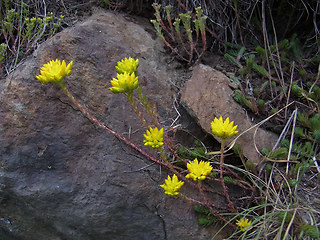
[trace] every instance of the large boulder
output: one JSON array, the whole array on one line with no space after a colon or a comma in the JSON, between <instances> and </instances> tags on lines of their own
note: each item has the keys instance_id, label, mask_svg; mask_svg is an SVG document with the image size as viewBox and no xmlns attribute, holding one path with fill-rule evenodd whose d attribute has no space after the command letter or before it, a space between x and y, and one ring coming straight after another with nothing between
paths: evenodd
<instances>
[{"instance_id":1,"label":"large boulder","mask_svg":"<svg viewBox=\"0 0 320 240\"><path fill-rule=\"evenodd\" d=\"M114 130L127 137L139 147L144 147L142 143L142 135L145 131L123 95L114 95L109 90L111 77L115 77L115 63L125 57L135 57L140 59L139 75L144 91L157 106L162 121L174 116L172 105L174 95L166 81L177 77L162 64L159 48L161 44L149 34L152 28L149 24L139 23L118 13L107 12L96 14L86 21L74 27L63 31L44 43L4 81L0 82L0 233L1 239L48 240L83 240L170 239L209 239L215 232L215 228L202 228L197 225L197 220L190 203L179 199L168 198L159 186L163 183L166 173L162 171L162 176L159 165L154 165L125 144L93 124L76 108L57 86L52 84L42 85L35 78L43 64L53 59L65 59L68 64L72 59L74 64L71 75L66 78L68 88L81 103L85 105L94 116ZM171 125L168 121L163 124Z\"/></svg>"}]
</instances>

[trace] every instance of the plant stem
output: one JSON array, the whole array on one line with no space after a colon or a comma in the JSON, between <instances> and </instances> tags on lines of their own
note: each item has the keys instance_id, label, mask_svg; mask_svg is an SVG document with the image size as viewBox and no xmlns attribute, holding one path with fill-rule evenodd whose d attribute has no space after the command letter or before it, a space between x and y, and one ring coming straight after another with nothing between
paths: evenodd
<instances>
[{"instance_id":1,"label":"plant stem","mask_svg":"<svg viewBox=\"0 0 320 240\"><path fill-rule=\"evenodd\" d=\"M224 191L225 196L228 202L228 205L231 211L233 212L237 212L237 210L235 208L233 203L230 199L227 187L225 184L223 176L224 164L224 155L225 139L222 139L221 143L221 147L220 152L221 153L220 158L220 181Z\"/></svg>"},{"instance_id":2,"label":"plant stem","mask_svg":"<svg viewBox=\"0 0 320 240\"><path fill-rule=\"evenodd\" d=\"M148 130L150 126L144 117L138 106L136 101L135 101L133 97L133 93L129 93L131 94L125 94L128 100L136 114L144 125L145 125L145 126Z\"/></svg>"},{"instance_id":3,"label":"plant stem","mask_svg":"<svg viewBox=\"0 0 320 240\"><path fill-rule=\"evenodd\" d=\"M202 188L202 185L201 180L198 180L198 186L201 197L203 198L206 204L206 205L210 206L210 205L209 201Z\"/></svg>"},{"instance_id":4,"label":"plant stem","mask_svg":"<svg viewBox=\"0 0 320 240\"><path fill-rule=\"evenodd\" d=\"M179 193L179 195L177 196L179 196L194 204L198 204L203 205L209 208L212 214L216 217L222 221L226 223L232 227L236 228L238 227L220 215L217 210L214 209L210 204L206 203L204 203L200 201L190 198L187 196L181 193Z\"/></svg>"},{"instance_id":5,"label":"plant stem","mask_svg":"<svg viewBox=\"0 0 320 240\"><path fill-rule=\"evenodd\" d=\"M106 126L89 113L89 111L75 99L71 92L67 89L65 85L61 85L62 90L69 98L72 102L85 116L87 118L93 123L100 127L106 131L114 135L115 137L124 142L138 152L150 160L154 162L163 166L168 167L167 163L161 161L157 159L156 159L148 154L131 142L126 138L120 135L116 132Z\"/></svg>"}]
</instances>

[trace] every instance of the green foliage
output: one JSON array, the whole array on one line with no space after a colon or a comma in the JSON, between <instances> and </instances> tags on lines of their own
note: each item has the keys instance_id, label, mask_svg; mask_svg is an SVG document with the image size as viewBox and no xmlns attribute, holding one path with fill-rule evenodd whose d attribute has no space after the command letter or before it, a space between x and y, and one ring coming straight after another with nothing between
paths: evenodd
<instances>
[{"instance_id":1,"label":"green foliage","mask_svg":"<svg viewBox=\"0 0 320 240\"><path fill-rule=\"evenodd\" d=\"M211 171L209 175L211 178L218 178L218 173L214 171Z\"/></svg>"},{"instance_id":2,"label":"green foliage","mask_svg":"<svg viewBox=\"0 0 320 240\"><path fill-rule=\"evenodd\" d=\"M291 220L293 216L294 215L290 212L285 211L281 212L278 212L277 214L281 221L283 221L283 220L287 223L289 223Z\"/></svg>"},{"instance_id":3,"label":"green foliage","mask_svg":"<svg viewBox=\"0 0 320 240\"><path fill-rule=\"evenodd\" d=\"M311 89L306 90L301 87L299 87L297 82L293 82L291 88L292 92L296 97L305 99L310 102L313 103L315 103L318 107L320 104L320 88L316 85Z\"/></svg>"},{"instance_id":4,"label":"green foliage","mask_svg":"<svg viewBox=\"0 0 320 240\"><path fill-rule=\"evenodd\" d=\"M259 74L263 77L268 77L268 73L266 69L262 66L259 65L255 63L253 63L252 68L255 72Z\"/></svg>"},{"instance_id":5,"label":"green foliage","mask_svg":"<svg viewBox=\"0 0 320 240\"><path fill-rule=\"evenodd\" d=\"M311 65L310 62L315 63L319 61L318 55L310 58L305 58L304 51L299 41L297 34L293 34L290 39L284 39L276 43L274 39L266 48L259 45L256 46L254 50L249 50L243 46L227 42L225 43L226 51L223 57L238 68L237 76L240 80L240 84L246 84L246 86L235 90L234 97L236 101L257 115L265 114L267 116L272 115L277 108L271 105L266 103L275 101L274 97L278 98L277 106L285 106L288 102L282 100L287 99L290 95L289 90L291 90L291 95L304 100L319 107L320 103L320 87L314 84L317 78L317 65ZM252 84L258 84L251 91L244 91L245 87L248 89L248 82ZM308 79L313 79L307 88L302 81ZM256 79L265 79L266 77L269 80L262 83L257 83ZM292 83L288 80L290 75L294 77ZM317 132L314 138L319 139ZM295 66L294 70L291 66Z\"/></svg>"},{"instance_id":6,"label":"green foliage","mask_svg":"<svg viewBox=\"0 0 320 240\"><path fill-rule=\"evenodd\" d=\"M273 160L287 159L286 158L288 153L288 149L284 147L279 147L281 148L278 148L273 151L269 152L270 153L266 156L269 158Z\"/></svg>"},{"instance_id":7,"label":"green foliage","mask_svg":"<svg viewBox=\"0 0 320 240\"><path fill-rule=\"evenodd\" d=\"M37 42L42 41L55 34L59 29L63 20L63 16L57 17L59 18L53 16L53 13L48 12L47 16L42 18L33 16L29 11L29 6L23 3L19 6L11 1L5 1L2 9L0 9L2 17L0 20L1 35L6 43L1 44L0 55L0 64L4 62L6 55L8 59L9 58L16 58L16 62L19 56L23 57L29 53L35 47Z\"/></svg>"},{"instance_id":8,"label":"green foliage","mask_svg":"<svg viewBox=\"0 0 320 240\"><path fill-rule=\"evenodd\" d=\"M208 216L206 216L200 217L198 219L198 224L201 226L206 227L212 224L216 221L216 218L212 215Z\"/></svg>"},{"instance_id":9,"label":"green foliage","mask_svg":"<svg viewBox=\"0 0 320 240\"><path fill-rule=\"evenodd\" d=\"M302 162L301 162L297 164L292 168L290 169L290 173L294 176L296 176L299 172L299 177L303 176L305 173L309 171L311 167L310 163L309 163L305 161L304 161Z\"/></svg>"},{"instance_id":10,"label":"green foliage","mask_svg":"<svg viewBox=\"0 0 320 240\"><path fill-rule=\"evenodd\" d=\"M309 59L306 60L308 64L309 63L311 65L318 65L320 62L320 55L318 54L319 55L315 55Z\"/></svg>"},{"instance_id":11,"label":"green foliage","mask_svg":"<svg viewBox=\"0 0 320 240\"><path fill-rule=\"evenodd\" d=\"M277 108L272 108L270 111L269 115L272 115L278 112L280 110Z\"/></svg>"},{"instance_id":12,"label":"green foliage","mask_svg":"<svg viewBox=\"0 0 320 240\"><path fill-rule=\"evenodd\" d=\"M263 79L268 77L269 81L264 81L261 85L254 88L250 91L245 91L242 88L234 90L234 99L240 104L248 109L256 115L265 114L270 116L279 109L266 104L267 102L274 101L270 96L275 95L281 100L287 98L289 87L289 83L285 84L278 81L270 81L270 79L279 79L281 70L285 74L287 73L283 71L290 70L292 60L298 61L300 55L298 45L296 43L297 39L293 38L291 41L287 39L281 41L277 44L271 45L267 50L258 45L255 49L255 52L246 52L247 49L237 44L225 43L227 50L224 57L238 68L238 71L240 82L251 82L256 83L255 79L258 78ZM293 82L291 90L292 90L294 96L298 96L304 98L309 98L315 100L320 99L320 88L315 85L310 93L300 88L296 82ZM278 53L280 61L275 61L273 56L277 55ZM304 71L301 71L301 75L305 77L307 73L303 67ZM266 70L268 66L270 66L270 70ZM279 73L275 76L275 72Z\"/></svg>"},{"instance_id":13,"label":"green foliage","mask_svg":"<svg viewBox=\"0 0 320 240\"><path fill-rule=\"evenodd\" d=\"M225 53L224 55L225 59L226 59L240 68L242 68L242 67L241 63L228 53Z\"/></svg>"},{"instance_id":14,"label":"green foliage","mask_svg":"<svg viewBox=\"0 0 320 240\"><path fill-rule=\"evenodd\" d=\"M271 150L267 148L263 148L261 151L261 154L264 156L268 156L268 155L271 151Z\"/></svg>"},{"instance_id":15,"label":"green foliage","mask_svg":"<svg viewBox=\"0 0 320 240\"><path fill-rule=\"evenodd\" d=\"M320 239L320 232L317 226L308 224L301 224L300 227L301 234L299 235L304 235L312 238L313 239Z\"/></svg>"},{"instance_id":16,"label":"green foliage","mask_svg":"<svg viewBox=\"0 0 320 240\"><path fill-rule=\"evenodd\" d=\"M260 46L257 46L255 49L255 50L260 56L265 63L267 59L266 57L267 57L265 49Z\"/></svg>"},{"instance_id":17,"label":"green foliage","mask_svg":"<svg viewBox=\"0 0 320 240\"><path fill-rule=\"evenodd\" d=\"M49 12L47 17L43 18L37 18L33 17L30 19L29 17L25 17L24 21L25 27L24 31L22 36L28 40L29 41L35 40L37 38L45 37L49 37L56 33L60 27L61 25L61 21L65 18L61 15L57 21L54 21L53 14L52 12Z\"/></svg>"},{"instance_id":18,"label":"green foliage","mask_svg":"<svg viewBox=\"0 0 320 240\"><path fill-rule=\"evenodd\" d=\"M253 97L249 96L244 96L242 92L239 90L235 90L234 93L234 97L233 97L235 101L236 101L242 105L249 109L256 114L259 112L259 108L258 108L256 100Z\"/></svg>"},{"instance_id":19,"label":"green foliage","mask_svg":"<svg viewBox=\"0 0 320 240\"><path fill-rule=\"evenodd\" d=\"M194 16L190 10L185 13L181 13L176 16L174 22L172 22L172 6L167 6L163 7L165 13L166 19L162 19L161 14L162 6L157 3L153 3L152 5L155 11L154 16L155 14L156 19L151 21L155 28L158 36L165 44L168 48L178 56L180 60L186 62L188 66L190 66L200 61L200 60L207 48L206 35L206 29L205 31L206 21L207 17L203 15L202 7L195 8L196 13Z\"/></svg>"},{"instance_id":20,"label":"green foliage","mask_svg":"<svg viewBox=\"0 0 320 240\"><path fill-rule=\"evenodd\" d=\"M194 144L194 148L188 148L183 146L179 146L177 150L178 155L182 158L185 159L192 159L199 158L203 159L207 158L206 155L206 150L199 140L196 140L192 143Z\"/></svg>"},{"instance_id":21,"label":"green foliage","mask_svg":"<svg viewBox=\"0 0 320 240\"><path fill-rule=\"evenodd\" d=\"M318 113L310 117L305 113L298 113L297 118L298 123L302 126L300 127L296 127L295 130L295 135L298 137L312 141L314 141L319 144L320 142L320 114Z\"/></svg>"},{"instance_id":22,"label":"green foliage","mask_svg":"<svg viewBox=\"0 0 320 240\"><path fill-rule=\"evenodd\" d=\"M299 69L299 74L301 77L305 77L307 73L305 69L301 69L300 71Z\"/></svg>"},{"instance_id":23,"label":"green foliage","mask_svg":"<svg viewBox=\"0 0 320 240\"><path fill-rule=\"evenodd\" d=\"M301 98L307 95L307 92L301 88L299 87L297 82L293 82L291 88L292 93L297 97Z\"/></svg>"},{"instance_id":24,"label":"green foliage","mask_svg":"<svg viewBox=\"0 0 320 240\"><path fill-rule=\"evenodd\" d=\"M232 63L236 65L239 69L238 71L240 75L244 75L253 71L259 74L263 77L267 77L268 73L264 67L258 64L255 60L255 55L253 54L246 55L244 54L246 49L245 47L240 47L242 46L235 45L228 43L227 46L233 47L232 50L227 52L224 56L224 57ZM243 66L240 62L241 59L244 59L246 62L246 64L243 68ZM263 54L262 49L261 47L257 49L261 51L261 54Z\"/></svg>"},{"instance_id":25,"label":"green foliage","mask_svg":"<svg viewBox=\"0 0 320 240\"><path fill-rule=\"evenodd\" d=\"M243 153L243 151L240 145L239 144L235 144L232 149L233 149L234 153L238 155L244 154Z\"/></svg>"},{"instance_id":26,"label":"green foliage","mask_svg":"<svg viewBox=\"0 0 320 240\"><path fill-rule=\"evenodd\" d=\"M294 130L295 137L296 136L302 138L306 138L306 135L303 128L299 127L296 127Z\"/></svg>"},{"instance_id":27,"label":"green foliage","mask_svg":"<svg viewBox=\"0 0 320 240\"><path fill-rule=\"evenodd\" d=\"M258 102L258 107L261 112L264 111L265 107L265 101L261 99L259 99Z\"/></svg>"},{"instance_id":28,"label":"green foliage","mask_svg":"<svg viewBox=\"0 0 320 240\"><path fill-rule=\"evenodd\" d=\"M272 168L271 164L266 164L265 169L266 176L270 176L271 172L272 172Z\"/></svg>"},{"instance_id":29,"label":"green foliage","mask_svg":"<svg viewBox=\"0 0 320 240\"><path fill-rule=\"evenodd\" d=\"M225 183L227 184L231 184L236 185L237 183L237 181L233 178L229 176L224 176L223 178Z\"/></svg>"},{"instance_id":30,"label":"green foliage","mask_svg":"<svg viewBox=\"0 0 320 240\"><path fill-rule=\"evenodd\" d=\"M228 49L226 54L223 56L232 63L236 65L237 67L242 68L243 68L243 66L240 62L240 61L245 53L246 48L240 45L235 44L227 42L226 41L225 45Z\"/></svg>"},{"instance_id":31,"label":"green foliage","mask_svg":"<svg viewBox=\"0 0 320 240\"><path fill-rule=\"evenodd\" d=\"M320 130L320 114L318 114L320 113L316 114L311 118L310 119L310 123L311 129L312 131L319 130Z\"/></svg>"},{"instance_id":32,"label":"green foliage","mask_svg":"<svg viewBox=\"0 0 320 240\"><path fill-rule=\"evenodd\" d=\"M190 149L183 146L180 146L177 152L180 157L184 159L204 158L206 158L206 150L202 147L197 147L193 149Z\"/></svg>"},{"instance_id":33,"label":"green foliage","mask_svg":"<svg viewBox=\"0 0 320 240\"><path fill-rule=\"evenodd\" d=\"M307 128L297 127L295 129L295 136L297 136L297 140L292 143L291 150L291 155L290 160L298 161L298 163L290 168L290 172L292 176L299 176L298 180L300 181L302 175L310 170L310 169L314 164L312 158L315 154L314 150L316 146L314 142L318 139L312 139L311 133L309 132ZM311 128L311 124L306 114L298 114L298 122L301 121L306 126ZM290 148L290 143L288 139L281 140L281 146L288 149ZM293 181L288 181L290 186L293 185ZM317 120L317 116L312 119ZM318 128L318 125L313 127ZM313 131L316 132L318 131Z\"/></svg>"},{"instance_id":34,"label":"green foliage","mask_svg":"<svg viewBox=\"0 0 320 240\"><path fill-rule=\"evenodd\" d=\"M308 115L305 113L298 112L297 115L297 120L300 125L307 128L311 128L311 126Z\"/></svg>"},{"instance_id":35,"label":"green foliage","mask_svg":"<svg viewBox=\"0 0 320 240\"><path fill-rule=\"evenodd\" d=\"M110 1L108 0L103 0L106 5L109 6L110 5Z\"/></svg>"},{"instance_id":36,"label":"green foliage","mask_svg":"<svg viewBox=\"0 0 320 240\"><path fill-rule=\"evenodd\" d=\"M297 186L298 184L297 180L295 179L288 179L288 182L289 186L293 188Z\"/></svg>"},{"instance_id":37,"label":"green foliage","mask_svg":"<svg viewBox=\"0 0 320 240\"><path fill-rule=\"evenodd\" d=\"M297 61L301 61L302 57L302 50L298 39L297 38L297 34L293 34L290 40L289 45L290 46L289 49L291 50L294 57Z\"/></svg>"},{"instance_id":38,"label":"green foliage","mask_svg":"<svg viewBox=\"0 0 320 240\"><path fill-rule=\"evenodd\" d=\"M192 38L191 22L191 12L188 12L184 14L179 14L179 16L182 21L183 26L186 32L187 32L188 39L191 43L193 41Z\"/></svg>"},{"instance_id":39,"label":"green foliage","mask_svg":"<svg viewBox=\"0 0 320 240\"><path fill-rule=\"evenodd\" d=\"M194 209L197 213L201 214L206 215L210 214L210 209L207 207L199 204L195 204L197 205L194 205Z\"/></svg>"},{"instance_id":40,"label":"green foliage","mask_svg":"<svg viewBox=\"0 0 320 240\"><path fill-rule=\"evenodd\" d=\"M299 143L297 142L293 142L291 149L291 160L308 161L314 154L314 152L313 147L314 147L310 141L306 141L306 142L302 143L304 142ZM289 140L285 139L283 141L282 139L281 145L285 148L289 149L290 147L290 145Z\"/></svg>"},{"instance_id":41,"label":"green foliage","mask_svg":"<svg viewBox=\"0 0 320 240\"><path fill-rule=\"evenodd\" d=\"M247 168L253 172L257 171L255 170L255 166L253 162L249 160L247 160L246 163L245 162Z\"/></svg>"},{"instance_id":42,"label":"green foliage","mask_svg":"<svg viewBox=\"0 0 320 240\"><path fill-rule=\"evenodd\" d=\"M7 47L8 46L4 43L0 44L0 66L4 63L6 55ZM1 70L1 66L0 68Z\"/></svg>"},{"instance_id":43,"label":"green foliage","mask_svg":"<svg viewBox=\"0 0 320 240\"><path fill-rule=\"evenodd\" d=\"M218 219L213 215L208 207L198 204L194 206L195 213L196 212L201 215L198 218L198 224L201 226L206 227L213 224L214 223L218 221Z\"/></svg>"},{"instance_id":44,"label":"green foliage","mask_svg":"<svg viewBox=\"0 0 320 240\"><path fill-rule=\"evenodd\" d=\"M314 130L312 136L315 140L316 142L320 144L320 130Z\"/></svg>"}]
</instances>

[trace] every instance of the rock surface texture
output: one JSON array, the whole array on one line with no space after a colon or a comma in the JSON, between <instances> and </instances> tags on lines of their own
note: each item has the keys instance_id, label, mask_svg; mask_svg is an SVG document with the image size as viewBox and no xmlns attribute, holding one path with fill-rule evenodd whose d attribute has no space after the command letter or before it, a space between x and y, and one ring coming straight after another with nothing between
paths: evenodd
<instances>
[{"instance_id":1,"label":"rock surface texture","mask_svg":"<svg viewBox=\"0 0 320 240\"><path fill-rule=\"evenodd\" d=\"M39 74L40 67L52 59L65 59L68 64L72 59L74 63L72 74L66 78L68 88L80 102L84 104L94 116L117 132L129 138L139 146L143 147L141 136L145 131L123 95L113 95L108 89L111 78L116 76L114 67L120 59L131 56L140 59L139 79L152 102L157 104L158 110L163 119L167 119L175 113L172 108L173 94L165 80L177 77L166 71L166 66L159 63L159 42L151 36L141 23L137 24L121 14L108 12L94 15L86 21L74 27L63 31L41 45L34 54L18 67L14 73L0 83L0 239L47 240L122 240L197 239L210 239L216 229L199 227L191 205L181 200L167 197L159 186L167 176L160 174L159 168L108 133L93 125L69 100L54 84L42 85L34 77ZM210 114L215 112L206 109Z\"/></svg>"},{"instance_id":2,"label":"rock surface texture","mask_svg":"<svg viewBox=\"0 0 320 240\"><path fill-rule=\"evenodd\" d=\"M250 120L246 113L241 106L236 103L233 98L233 92L229 86L230 80L222 73L213 69L208 66L199 64L201 65L196 66L193 72L193 75L181 91L181 101L191 115L193 115L199 124L206 132L211 133L211 128L210 124L216 116L218 119L221 115L225 120L228 116L232 122L233 120L238 127L239 134L250 128L254 125ZM240 136L235 143L240 145L245 156L255 164L259 164L261 160L261 157L255 149L260 150L264 147L272 148L277 139L276 135L259 128L255 133L256 128L255 128ZM221 140L218 137L217 140Z\"/></svg>"}]
</instances>

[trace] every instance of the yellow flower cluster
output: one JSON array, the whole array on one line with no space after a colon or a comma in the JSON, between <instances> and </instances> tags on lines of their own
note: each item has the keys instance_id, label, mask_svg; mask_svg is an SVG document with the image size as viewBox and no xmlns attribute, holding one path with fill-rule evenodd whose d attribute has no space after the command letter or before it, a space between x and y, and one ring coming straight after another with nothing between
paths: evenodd
<instances>
[{"instance_id":1,"label":"yellow flower cluster","mask_svg":"<svg viewBox=\"0 0 320 240\"><path fill-rule=\"evenodd\" d=\"M149 130L146 131L146 134L144 134L145 141L144 139L145 146L150 146L153 148L160 148L163 144L163 140L164 130L162 127L159 131L157 127L153 128L150 127Z\"/></svg>"},{"instance_id":2,"label":"yellow flower cluster","mask_svg":"<svg viewBox=\"0 0 320 240\"><path fill-rule=\"evenodd\" d=\"M128 73L129 74L135 73L136 74L138 66L139 66L139 61L137 58L136 60L130 57L127 59L128 58L123 59L117 63L117 66L115 67L118 74Z\"/></svg>"},{"instance_id":3,"label":"yellow flower cluster","mask_svg":"<svg viewBox=\"0 0 320 240\"><path fill-rule=\"evenodd\" d=\"M159 186L161 187L165 190L165 194L169 195L174 196L178 195L179 193L180 188L182 187L184 183L183 181L179 181L177 176L174 174L172 178L169 175L165 182L166 183Z\"/></svg>"},{"instance_id":4,"label":"yellow flower cluster","mask_svg":"<svg viewBox=\"0 0 320 240\"><path fill-rule=\"evenodd\" d=\"M117 73L117 78L113 78L111 81L112 86L113 87L109 88L113 93L119 93L132 94L133 90L137 88L138 86L138 76L136 76L137 68L139 64L139 60L137 58L136 60L130 57L129 59L126 58L118 62L116 68L115 66Z\"/></svg>"},{"instance_id":5,"label":"yellow flower cluster","mask_svg":"<svg viewBox=\"0 0 320 240\"><path fill-rule=\"evenodd\" d=\"M138 86L138 77L135 76L135 73L130 73L132 74L127 73L123 73L121 74L117 74L117 79L115 78L114 77L111 81L111 83L113 87L109 88L113 93L132 93L134 89L136 89Z\"/></svg>"},{"instance_id":6,"label":"yellow flower cluster","mask_svg":"<svg viewBox=\"0 0 320 240\"><path fill-rule=\"evenodd\" d=\"M186 178L192 178L194 181L203 180L205 179L207 175L209 175L212 170L213 167L211 166L209 162L206 162L202 161L198 162L197 157L193 162L189 162L187 165L187 167L190 173L186 175Z\"/></svg>"},{"instance_id":7,"label":"yellow flower cluster","mask_svg":"<svg viewBox=\"0 0 320 240\"><path fill-rule=\"evenodd\" d=\"M250 229L250 226L252 223L251 219L250 221L246 218L241 218L241 219L236 221L236 225L238 225L243 232L248 231L246 230Z\"/></svg>"},{"instance_id":8,"label":"yellow flower cluster","mask_svg":"<svg viewBox=\"0 0 320 240\"><path fill-rule=\"evenodd\" d=\"M56 59L55 61L53 60L41 67L40 73L41 74L35 77L42 83L45 84L51 82L56 84L61 85L63 84L63 80L66 75L70 75L73 64L72 60L67 66L65 61L63 59L62 64L60 60Z\"/></svg>"},{"instance_id":9,"label":"yellow flower cluster","mask_svg":"<svg viewBox=\"0 0 320 240\"><path fill-rule=\"evenodd\" d=\"M212 134L217 136L223 139L226 139L231 137L237 134L239 132L235 129L237 129L237 124L236 126L232 126L234 125L234 121L230 122L229 117L224 121L223 122L223 117L222 119L221 115L219 119L215 118L214 121L211 122L211 126Z\"/></svg>"}]
</instances>

